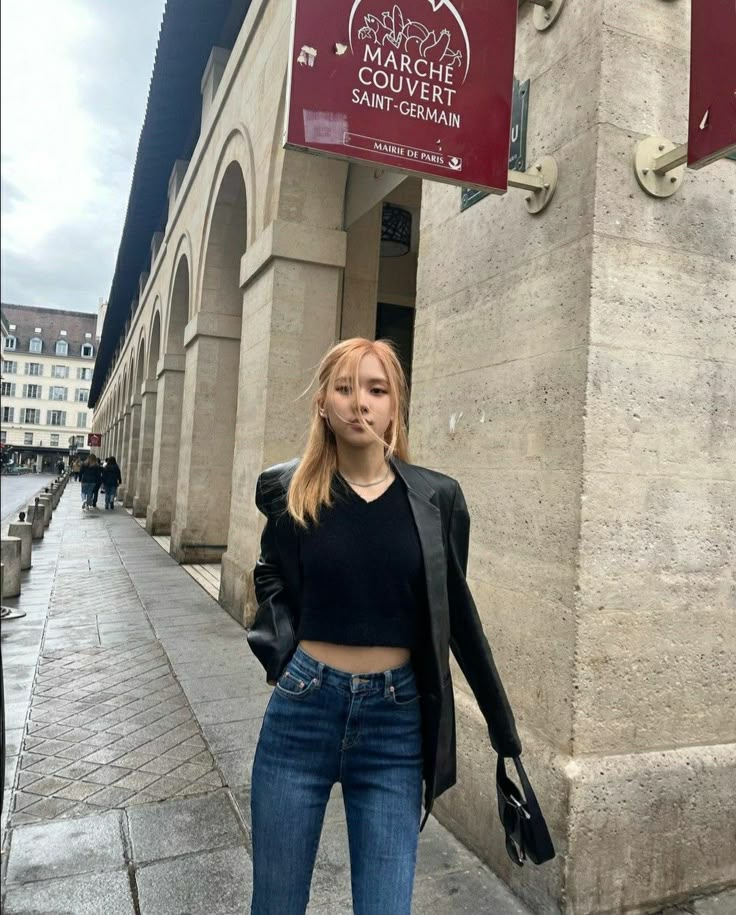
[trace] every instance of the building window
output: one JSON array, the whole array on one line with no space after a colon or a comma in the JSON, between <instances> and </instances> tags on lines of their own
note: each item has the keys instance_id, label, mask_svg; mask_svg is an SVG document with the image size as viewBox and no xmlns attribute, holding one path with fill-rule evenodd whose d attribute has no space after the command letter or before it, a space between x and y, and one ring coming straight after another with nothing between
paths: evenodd
<instances>
[{"instance_id":1,"label":"building window","mask_svg":"<svg viewBox=\"0 0 736 915\"><path fill-rule=\"evenodd\" d=\"M34 337L30 339L29 346L29 351L33 353L41 353L43 347L42 340L38 337Z\"/></svg>"},{"instance_id":2,"label":"building window","mask_svg":"<svg viewBox=\"0 0 736 915\"><path fill-rule=\"evenodd\" d=\"M67 393L68 389L65 387L52 386L50 389L50 399L56 401L67 400Z\"/></svg>"},{"instance_id":3,"label":"building window","mask_svg":"<svg viewBox=\"0 0 736 915\"><path fill-rule=\"evenodd\" d=\"M8 423L12 423L14 420L14 408L5 406L2 409L2 422Z\"/></svg>"},{"instance_id":4,"label":"building window","mask_svg":"<svg viewBox=\"0 0 736 915\"><path fill-rule=\"evenodd\" d=\"M78 435L76 436L72 436L72 438L74 438L75 443L78 447L82 446L82 448L85 444L85 436L83 435Z\"/></svg>"},{"instance_id":5,"label":"building window","mask_svg":"<svg viewBox=\"0 0 736 915\"><path fill-rule=\"evenodd\" d=\"M89 389L77 389L76 394L76 400L79 402L87 403L89 396Z\"/></svg>"},{"instance_id":6,"label":"building window","mask_svg":"<svg viewBox=\"0 0 736 915\"><path fill-rule=\"evenodd\" d=\"M86 428L87 424L87 412L79 412L77 415L77 427L82 428Z\"/></svg>"},{"instance_id":7,"label":"building window","mask_svg":"<svg viewBox=\"0 0 736 915\"><path fill-rule=\"evenodd\" d=\"M40 424L40 409L23 408L20 412L20 422L27 424Z\"/></svg>"},{"instance_id":8,"label":"building window","mask_svg":"<svg viewBox=\"0 0 736 915\"><path fill-rule=\"evenodd\" d=\"M81 356L85 358L92 358L94 354L94 350L92 344L86 343L81 346Z\"/></svg>"},{"instance_id":9,"label":"building window","mask_svg":"<svg viewBox=\"0 0 736 915\"><path fill-rule=\"evenodd\" d=\"M92 369L81 367L77 369L77 378L80 380L91 380L92 376Z\"/></svg>"},{"instance_id":10,"label":"building window","mask_svg":"<svg viewBox=\"0 0 736 915\"><path fill-rule=\"evenodd\" d=\"M50 433L50 447L59 447L59 433Z\"/></svg>"},{"instance_id":11,"label":"building window","mask_svg":"<svg viewBox=\"0 0 736 915\"><path fill-rule=\"evenodd\" d=\"M17 346L17 338L14 336L9 336L5 338L4 347L5 350L16 350Z\"/></svg>"},{"instance_id":12,"label":"building window","mask_svg":"<svg viewBox=\"0 0 736 915\"><path fill-rule=\"evenodd\" d=\"M62 426L66 424L66 415L65 411L51 410L47 412L47 424L54 426Z\"/></svg>"},{"instance_id":13,"label":"building window","mask_svg":"<svg viewBox=\"0 0 736 915\"><path fill-rule=\"evenodd\" d=\"M30 384L23 386L23 397L34 399L40 399L42 396L42 389L41 385Z\"/></svg>"},{"instance_id":14,"label":"building window","mask_svg":"<svg viewBox=\"0 0 736 915\"><path fill-rule=\"evenodd\" d=\"M8 374L13 374L17 373L17 361L2 360L2 372Z\"/></svg>"},{"instance_id":15,"label":"building window","mask_svg":"<svg viewBox=\"0 0 736 915\"><path fill-rule=\"evenodd\" d=\"M1 387L1 392L2 396L15 396L15 391L16 387L14 383L2 382Z\"/></svg>"},{"instance_id":16,"label":"building window","mask_svg":"<svg viewBox=\"0 0 736 915\"><path fill-rule=\"evenodd\" d=\"M7 435L5 431L3 430L4 431L0 431L0 441L3 445L4 444L6 443Z\"/></svg>"},{"instance_id":17,"label":"building window","mask_svg":"<svg viewBox=\"0 0 736 915\"><path fill-rule=\"evenodd\" d=\"M25 432L24 435L24 445L33 445L33 433L31 432Z\"/></svg>"},{"instance_id":18,"label":"building window","mask_svg":"<svg viewBox=\"0 0 736 915\"><path fill-rule=\"evenodd\" d=\"M25 363L25 375L39 376L43 375L43 368L42 364L38 363Z\"/></svg>"},{"instance_id":19,"label":"building window","mask_svg":"<svg viewBox=\"0 0 736 915\"><path fill-rule=\"evenodd\" d=\"M67 378L69 375L69 367L65 365L53 365L52 368L52 377L59 378Z\"/></svg>"},{"instance_id":20,"label":"building window","mask_svg":"<svg viewBox=\"0 0 736 915\"><path fill-rule=\"evenodd\" d=\"M55 354L64 356L68 355L68 342L64 340L58 340L55 346Z\"/></svg>"}]
</instances>

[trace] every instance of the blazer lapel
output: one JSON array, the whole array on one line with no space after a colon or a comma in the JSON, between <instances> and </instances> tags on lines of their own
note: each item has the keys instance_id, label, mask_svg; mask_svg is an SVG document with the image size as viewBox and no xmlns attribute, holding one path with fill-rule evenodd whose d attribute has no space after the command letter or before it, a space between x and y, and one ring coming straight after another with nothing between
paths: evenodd
<instances>
[{"instance_id":1,"label":"blazer lapel","mask_svg":"<svg viewBox=\"0 0 736 915\"><path fill-rule=\"evenodd\" d=\"M450 659L445 659L449 642L449 610L447 600L446 575L447 564L440 509L432 500L435 491L422 475L417 472L412 465L393 457L390 461L396 472L404 481L418 533L423 556L433 643L436 656L444 666L441 673L445 674Z\"/></svg>"}]
</instances>

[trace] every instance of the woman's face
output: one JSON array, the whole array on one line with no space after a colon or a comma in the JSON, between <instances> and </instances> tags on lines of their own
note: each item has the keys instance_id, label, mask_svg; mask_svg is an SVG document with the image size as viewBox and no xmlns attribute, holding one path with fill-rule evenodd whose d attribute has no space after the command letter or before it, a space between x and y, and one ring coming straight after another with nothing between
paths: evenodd
<instances>
[{"instance_id":1,"label":"woman's face","mask_svg":"<svg viewBox=\"0 0 736 915\"><path fill-rule=\"evenodd\" d=\"M359 367L359 388L357 392L357 411L352 389L352 378L338 378L333 388L327 391L324 407L330 425L339 441L351 447L361 448L380 445L375 438L356 421L361 414L372 430L382 441L391 420L393 405L387 377L381 362L375 355L368 353L362 357Z\"/></svg>"}]
</instances>

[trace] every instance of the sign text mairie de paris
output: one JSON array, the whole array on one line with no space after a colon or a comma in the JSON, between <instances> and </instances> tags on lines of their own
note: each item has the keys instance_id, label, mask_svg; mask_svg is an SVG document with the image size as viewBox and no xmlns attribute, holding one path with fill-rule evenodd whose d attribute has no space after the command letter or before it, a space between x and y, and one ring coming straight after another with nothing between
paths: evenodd
<instances>
[{"instance_id":1,"label":"sign text mairie de paris","mask_svg":"<svg viewBox=\"0 0 736 915\"><path fill-rule=\"evenodd\" d=\"M507 181L517 0L295 0L289 81L290 92L285 145L419 174L428 178L503 193L507 188Z\"/></svg>"}]
</instances>

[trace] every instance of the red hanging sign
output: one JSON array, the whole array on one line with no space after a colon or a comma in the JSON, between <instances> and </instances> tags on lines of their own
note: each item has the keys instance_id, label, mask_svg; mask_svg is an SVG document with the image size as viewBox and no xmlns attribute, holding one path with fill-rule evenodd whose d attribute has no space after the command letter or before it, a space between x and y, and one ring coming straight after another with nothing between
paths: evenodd
<instances>
[{"instance_id":1,"label":"red hanging sign","mask_svg":"<svg viewBox=\"0 0 736 915\"><path fill-rule=\"evenodd\" d=\"M285 145L418 174L438 180L503 193L507 188L514 55L518 0L333 0L295 0L289 80L290 93Z\"/></svg>"},{"instance_id":2,"label":"red hanging sign","mask_svg":"<svg viewBox=\"0 0 736 915\"><path fill-rule=\"evenodd\" d=\"M87 437L87 442L88 446L97 447L101 446L102 440L101 434L89 433Z\"/></svg>"},{"instance_id":3,"label":"red hanging sign","mask_svg":"<svg viewBox=\"0 0 736 915\"><path fill-rule=\"evenodd\" d=\"M690 98L688 149L688 165L692 168L699 168L736 150L736 0L692 0Z\"/></svg>"}]
</instances>

